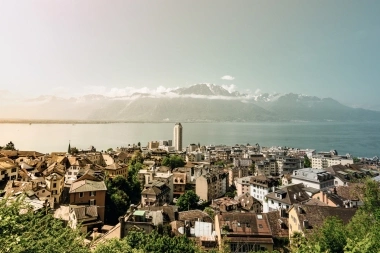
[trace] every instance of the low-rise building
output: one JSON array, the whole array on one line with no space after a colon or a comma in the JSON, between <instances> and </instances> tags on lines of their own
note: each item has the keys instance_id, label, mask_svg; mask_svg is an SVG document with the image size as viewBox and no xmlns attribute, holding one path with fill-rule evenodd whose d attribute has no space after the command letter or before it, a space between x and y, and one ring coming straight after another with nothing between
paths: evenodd
<instances>
[{"instance_id":1,"label":"low-rise building","mask_svg":"<svg viewBox=\"0 0 380 253\"><path fill-rule=\"evenodd\" d=\"M1 157L3 158L0 158L0 181L17 180L18 178L19 168L17 164L11 159L5 157Z\"/></svg>"},{"instance_id":2,"label":"low-rise building","mask_svg":"<svg viewBox=\"0 0 380 253\"><path fill-rule=\"evenodd\" d=\"M228 244L231 252L240 252L265 251L273 251L273 240L271 231L266 214L242 213L223 213L215 216L215 230L220 248L222 248L223 242Z\"/></svg>"},{"instance_id":3,"label":"low-rise building","mask_svg":"<svg viewBox=\"0 0 380 253\"><path fill-rule=\"evenodd\" d=\"M303 183L306 187L310 187L318 189L322 189L329 188L334 186L334 176L330 173L323 169L309 168L306 168L302 169L293 171L292 178L292 183L296 184Z\"/></svg>"},{"instance_id":4,"label":"low-rise building","mask_svg":"<svg viewBox=\"0 0 380 253\"><path fill-rule=\"evenodd\" d=\"M259 175L261 176L256 176L250 177L250 190L249 188L250 195L262 202L264 201L264 197L269 193L274 191L275 187L279 186L279 179L274 177L268 177L264 175Z\"/></svg>"},{"instance_id":5,"label":"low-rise building","mask_svg":"<svg viewBox=\"0 0 380 253\"><path fill-rule=\"evenodd\" d=\"M141 193L141 204L143 207L148 206L161 206L165 204L170 204L171 202L170 197L171 189L163 182L156 180L154 180L144 185L144 189Z\"/></svg>"}]
</instances>

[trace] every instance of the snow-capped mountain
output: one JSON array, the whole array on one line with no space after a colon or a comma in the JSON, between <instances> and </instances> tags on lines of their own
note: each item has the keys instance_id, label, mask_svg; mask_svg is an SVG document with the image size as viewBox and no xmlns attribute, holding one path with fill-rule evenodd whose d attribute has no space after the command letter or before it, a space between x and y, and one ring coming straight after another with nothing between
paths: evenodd
<instances>
[{"instance_id":1,"label":"snow-capped mountain","mask_svg":"<svg viewBox=\"0 0 380 253\"><path fill-rule=\"evenodd\" d=\"M62 98L54 96L42 96L22 101L18 101L12 105L3 103L4 110L0 110L0 118L73 120L142 121L236 121L248 122L257 121L289 121L293 120L312 121L335 121L376 120L380 119L380 112L348 107L330 98L324 98L290 93L286 94L271 94L249 95L229 90L224 87L212 84L196 84L188 87L173 89L165 89L152 92L147 91L135 93L128 95L110 97L103 95L92 94L74 98Z\"/></svg>"}]
</instances>

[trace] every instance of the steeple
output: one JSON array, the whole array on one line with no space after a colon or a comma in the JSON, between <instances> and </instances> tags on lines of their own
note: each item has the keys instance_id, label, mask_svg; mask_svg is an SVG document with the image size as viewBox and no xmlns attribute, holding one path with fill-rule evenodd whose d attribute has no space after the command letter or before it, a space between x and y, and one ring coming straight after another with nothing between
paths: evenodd
<instances>
[{"instance_id":1,"label":"steeple","mask_svg":"<svg viewBox=\"0 0 380 253\"><path fill-rule=\"evenodd\" d=\"M68 152L70 155L71 153L71 148L70 141L69 139Z\"/></svg>"}]
</instances>

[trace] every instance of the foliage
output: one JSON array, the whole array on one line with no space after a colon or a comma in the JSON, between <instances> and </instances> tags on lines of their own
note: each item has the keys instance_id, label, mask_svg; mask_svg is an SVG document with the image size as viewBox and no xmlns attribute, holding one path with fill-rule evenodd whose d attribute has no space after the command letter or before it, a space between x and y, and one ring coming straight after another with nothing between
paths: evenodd
<instances>
[{"instance_id":1,"label":"foliage","mask_svg":"<svg viewBox=\"0 0 380 253\"><path fill-rule=\"evenodd\" d=\"M95 253L144 253L144 251L140 249L134 249L130 246L126 240L125 240L114 239L110 240L105 243L98 245L94 252Z\"/></svg>"},{"instance_id":2,"label":"foliage","mask_svg":"<svg viewBox=\"0 0 380 253\"><path fill-rule=\"evenodd\" d=\"M108 147L107 152L113 152L113 148L109 148Z\"/></svg>"},{"instance_id":3,"label":"foliage","mask_svg":"<svg viewBox=\"0 0 380 253\"><path fill-rule=\"evenodd\" d=\"M304 157L304 167L307 168L311 168L312 165L310 160L306 154Z\"/></svg>"},{"instance_id":4,"label":"foliage","mask_svg":"<svg viewBox=\"0 0 380 253\"><path fill-rule=\"evenodd\" d=\"M183 167L186 163L180 156L176 155L171 155L170 157L166 157L163 159L161 164L164 166L170 167L172 169L179 167Z\"/></svg>"},{"instance_id":5,"label":"foliage","mask_svg":"<svg viewBox=\"0 0 380 253\"><path fill-rule=\"evenodd\" d=\"M68 153L73 154L78 154L79 152L79 150L75 147L71 148L70 147L70 152Z\"/></svg>"},{"instance_id":6,"label":"foliage","mask_svg":"<svg viewBox=\"0 0 380 253\"><path fill-rule=\"evenodd\" d=\"M225 166L225 162L222 160L218 160L220 161L216 161L214 164L218 166L223 167Z\"/></svg>"},{"instance_id":7,"label":"foliage","mask_svg":"<svg viewBox=\"0 0 380 253\"><path fill-rule=\"evenodd\" d=\"M255 174L256 170L255 162L253 161L251 165L250 166L250 174L253 175Z\"/></svg>"},{"instance_id":8,"label":"foliage","mask_svg":"<svg viewBox=\"0 0 380 253\"><path fill-rule=\"evenodd\" d=\"M42 212L33 212L33 209L23 201L23 196L21 196L11 202L7 199L0 200L0 245L2 245L0 252L10 252L14 253L21 252L76 252L80 253L85 252L89 252L89 250L84 244L84 238L80 236L78 230L73 230L69 227L65 227L61 221L53 218L50 214L46 215Z\"/></svg>"},{"instance_id":9,"label":"foliage","mask_svg":"<svg viewBox=\"0 0 380 253\"><path fill-rule=\"evenodd\" d=\"M213 208L209 207L206 207L203 211L206 213L214 220L215 216L215 212Z\"/></svg>"},{"instance_id":10,"label":"foliage","mask_svg":"<svg viewBox=\"0 0 380 253\"><path fill-rule=\"evenodd\" d=\"M159 253L163 252L172 253L181 253L185 252L190 253L194 253L198 251L198 249L194 242L190 239L184 236L178 236L172 237L165 235L161 235L155 231L149 234L145 234L144 232L138 231L130 231L124 239L130 247L138 250L142 250L144 252L150 252L154 253L155 252Z\"/></svg>"},{"instance_id":11,"label":"foliage","mask_svg":"<svg viewBox=\"0 0 380 253\"><path fill-rule=\"evenodd\" d=\"M353 162L355 163L357 163L362 162L360 161L362 160L357 157L353 157Z\"/></svg>"},{"instance_id":12,"label":"foliage","mask_svg":"<svg viewBox=\"0 0 380 253\"><path fill-rule=\"evenodd\" d=\"M182 195L178 198L176 205L178 206L181 211L186 210L193 209L197 208L198 204L197 204L200 198L199 197L193 190L188 190L190 191L187 191Z\"/></svg>"},{"instance_id":13,"label":"foliage","mask_svg":"<svg viewBox=\"0 0 380 253\"><path fill-rule=\"evenodd\" d=\"M136 150L132 156L131 163L133 165L137 163L142 163L143 161L143 157L141 152L142 151Z\"/></svg>"},{"instance_id":14,"label":"foliage","mask_svg":"<svg viewBox=\"0 0 380 253\"><path fill-rule=\"evenodd\" d=\"M6 144L6 146L2 149L7 150L16 150L15 147L14 143L11 141L10 142Z\"/></svg>"}]
</instances>

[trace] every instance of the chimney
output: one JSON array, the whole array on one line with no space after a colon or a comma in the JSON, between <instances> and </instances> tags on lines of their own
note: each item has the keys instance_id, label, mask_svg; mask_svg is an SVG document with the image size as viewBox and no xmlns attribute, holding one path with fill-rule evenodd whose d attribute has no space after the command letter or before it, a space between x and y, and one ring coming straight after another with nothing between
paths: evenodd
<instances>
[{"instance_id":1,"label":"chimney","mask_svg":"<svg viewBox=\"0 0 380 253\"><path fill-rule=\"evenodd\" d=\"M337 194L337 188L335 186L333 190L334 194Z\"/></svg>"},{"instance_id":2,"label":"chimney","mask_svg":"<svg viewBox=\"0 0 380 253\"><path fill-rule=\"evenodd\" d=\"M120 228L120 239L123 238L124 238L125 234L125 221L124 216L120 216L119 218Z\"/></svg>"}]
</instances>

